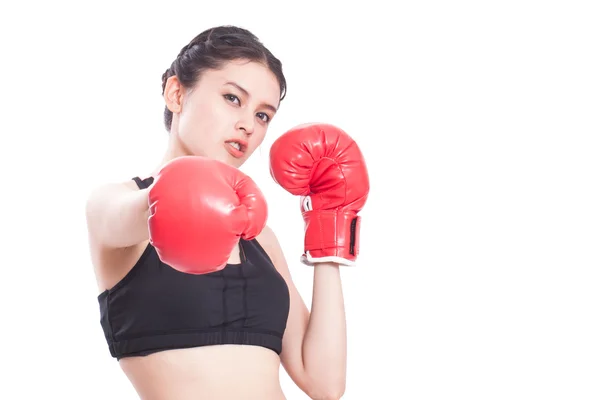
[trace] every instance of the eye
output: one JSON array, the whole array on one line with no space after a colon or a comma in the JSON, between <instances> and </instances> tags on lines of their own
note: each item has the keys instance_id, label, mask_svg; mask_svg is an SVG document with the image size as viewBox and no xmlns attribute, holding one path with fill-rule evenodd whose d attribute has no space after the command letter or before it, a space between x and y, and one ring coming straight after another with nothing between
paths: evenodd
<instances>
[{"instance_id":1,"label":"eye","mask_svg":"<svg viewBox=\"0 0 600 400\"><path fill-rule=\"evenodd\" d=\"M238 105L242 102L240 100L237 96L230 94L225 94L224 97L227 100L231 102L236 103L236 100Z\"/></svg>"},{"instance_id":2,"label":"eye","mask_svg":"<svg viewBox=\"0 0 600 400\"><path fill-rule=\"evenodd\" d=\"M256 115L264 122L267 123L272 119L266 114L261 112Z\"/></svg>"}]
</instances>

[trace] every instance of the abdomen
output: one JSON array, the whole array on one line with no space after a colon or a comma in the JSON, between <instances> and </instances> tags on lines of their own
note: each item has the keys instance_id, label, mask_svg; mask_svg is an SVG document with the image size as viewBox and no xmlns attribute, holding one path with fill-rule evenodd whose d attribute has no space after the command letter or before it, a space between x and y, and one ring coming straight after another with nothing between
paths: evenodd
<instances>
[{"instance_id":1,"label":"abdomen","mask_svg":"<svg viewBox=\"0 0 600 400\"><path fill-rule=\"evenodd\" d=\"M237 399L285 400L279 380L280 359L278 355L271 350L257 346L237 345L218 345L185 349L158 352L144 357L125 358L120 360L121 366L142 400Z\"/></svg>"}]
</instances>

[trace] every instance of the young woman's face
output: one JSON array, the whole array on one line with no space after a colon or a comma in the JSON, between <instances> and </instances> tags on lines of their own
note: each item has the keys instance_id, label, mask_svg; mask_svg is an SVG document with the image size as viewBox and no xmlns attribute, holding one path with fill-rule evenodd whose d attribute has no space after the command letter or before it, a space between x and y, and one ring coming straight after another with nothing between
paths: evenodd
<instances>
[{"instance_id":1,"label":"young woman's face","mask_svg":"<svg viewBox=\"0 0 600 400\"><path fill-rule=\"evenodd\" d=\"M241 166L263 141L270 121L274 117L279 105L280 87L276 76L263 64L243 60L230 62L222 69L205 71L192 91L187 91L175 83L181 96L181 101L173 116L171 135L180 142L179 145L186 154L203 156L224 162L235 167Z\"/></svg>"}]
</instances>

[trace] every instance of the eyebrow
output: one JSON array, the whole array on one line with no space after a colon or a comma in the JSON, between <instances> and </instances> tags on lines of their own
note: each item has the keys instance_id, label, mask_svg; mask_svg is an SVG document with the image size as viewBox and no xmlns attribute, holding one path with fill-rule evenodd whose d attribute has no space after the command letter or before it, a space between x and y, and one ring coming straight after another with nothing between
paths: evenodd
<instances>
[{"instance_id":1,"label":"eyebrow","mask_svg":"<svg viewBox=\"0 0 600 400\"><path fill-rule=\"evenodd\" d=\"M250 97L250 95L248 91L236 83L231 81L229 81L224 84L233 86L239 90L244 93L245 96ZM266 103L263 103L260 105L271 110L275 113L277 112L277 108L270 104Z\"/></svg>"}]
</instances>

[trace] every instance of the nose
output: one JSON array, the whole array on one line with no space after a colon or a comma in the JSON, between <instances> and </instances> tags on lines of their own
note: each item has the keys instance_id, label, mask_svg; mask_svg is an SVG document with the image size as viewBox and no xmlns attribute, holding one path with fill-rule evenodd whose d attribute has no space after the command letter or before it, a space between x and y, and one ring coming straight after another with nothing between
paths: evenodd
<instances>
[{"instance_id":1,"label":"nose","mask_svg":"<svg viewBox=\"0 0 600 400\"><path fill-rule=\"evenodd\" d=\"M236 130L245 132L245 135L250 136L254 131L255 123L253 114L252 116L242 115L238 121L236 125Z\"/></svg>"}]
</instances>

